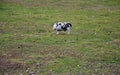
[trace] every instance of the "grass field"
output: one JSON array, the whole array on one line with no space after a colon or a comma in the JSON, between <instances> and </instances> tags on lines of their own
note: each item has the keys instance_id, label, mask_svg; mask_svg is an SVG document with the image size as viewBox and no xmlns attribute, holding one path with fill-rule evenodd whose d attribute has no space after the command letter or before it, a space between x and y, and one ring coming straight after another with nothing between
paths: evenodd
<instances>
[{"instance_id":1,"label":"grass field","mask_svg":"<svg viewBox=\"0 0 120 75\"><path fill-rule=\"evenodd\" d=\"M26 72L26 68L29 67L29 68L37 73L37 75L119 75L120 73L120 0L65 0L0 0L0 75L28 75ZM56 32L52 30L52 26L55 22L59 22L58 21L66 22L71 22L73 26L71 34L69 36L66 32L62 32L58 35L56 35Z\"/></svg>"}]
</instances>

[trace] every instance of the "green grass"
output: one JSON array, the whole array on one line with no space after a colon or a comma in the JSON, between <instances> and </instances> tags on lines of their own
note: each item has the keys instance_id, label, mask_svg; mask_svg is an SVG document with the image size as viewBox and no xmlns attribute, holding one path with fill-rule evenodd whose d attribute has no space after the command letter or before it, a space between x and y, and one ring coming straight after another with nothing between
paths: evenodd
<instances>
[{"instance_id":1,"label":"green grass","mask_svg":"<svg viewBox=\"0 0 120 75\"><path fill-rule=\"evenodd\" d=\"M67 0L25 0L4 0L0 1L0 58L2 61L0 60L0 75L6 74L6 73L10 75L20 75L21 73L24 75L28 75L25 71L26 67L30 67L33 70L37 72L37 75L90 75L94 74L99 75L105 74L106 75L113 75L111 74L119 75L120 73L120 32L120 1L118 0L100 0L102 1L96 0L71 0L73 1ZM52 30L52 26L55 22L59 22L57 21L66 21L71 22L73 26L71 34L69 36L66 32L62 32L58 35L55 34L55 31ZM19 67L15 65L16 64L20 65ZM13 64L8 63L8 62L15 63ZM7 64L8 66L4 65ZM1 67L2 64L3 67Z\"/></svg>"}]
</instances>

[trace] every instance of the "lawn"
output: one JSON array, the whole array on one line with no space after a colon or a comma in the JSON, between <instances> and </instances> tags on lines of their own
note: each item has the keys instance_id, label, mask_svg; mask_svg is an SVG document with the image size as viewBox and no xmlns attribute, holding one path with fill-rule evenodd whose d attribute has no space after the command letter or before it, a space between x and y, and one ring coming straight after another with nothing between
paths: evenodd
<instances>
[{"instance_id":1,"label":"lawn","mask_svg":"<svg viewBox=\"0 0 120 75\"><path fill-rule=\"evenodd\" d=\"M100 0L102 1L96 0L1 0L0 3L0 75L28 75L26 72L26 68L29 68L34 71L38 75L119 75L120 73L120 0ZM58 35L56 35L56 33L52 28L52 27L55 22L59 22L59 21L63 22L68 21L66 22L71 22L72 26L72 30L70 35L67 34L67 32L62 32Z\"/></svg>"}]
</instances>

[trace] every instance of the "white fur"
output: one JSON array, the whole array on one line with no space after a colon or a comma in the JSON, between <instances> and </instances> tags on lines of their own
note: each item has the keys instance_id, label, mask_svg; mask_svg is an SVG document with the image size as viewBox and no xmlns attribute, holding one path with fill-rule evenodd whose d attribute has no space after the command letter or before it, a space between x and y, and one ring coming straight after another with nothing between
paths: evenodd
<instances>
[{"instance_id":1,"label":"white fur","mask_svg":"<svg viewBox=\"0 0 120 75\"><path fill-rule=\"evenodd\" d=\"M57 24L55 23L54 22L53 29L53 30L57 30L56 29Z\"/></svg>"},{"instance_id":2,"label":"white fur","mask_svg":"<svg viewBox=\"0 0 120 75\"><path fill-rule=\"evenodd\" d=\"M71 26L70 25L66 27L65 25L70 22L63 22L65 23L61 22L56 22L58 23L54 23L53 28L53 30L56 30L56 34L58 34L62 31L67 31L68 34L70 34L71 30ZM65 26L66 30L63 29Z\"/></svg>"},{"instance_id":3,"label":"white fur","mask_svg":"<svg viewBox=\"0 0 120 75\"><path fill-rule=\"evenodd\" d=\"M71 28L72 27L69 27L67 28L68 34L70 34Z\"/></svg>"}]
</instances>

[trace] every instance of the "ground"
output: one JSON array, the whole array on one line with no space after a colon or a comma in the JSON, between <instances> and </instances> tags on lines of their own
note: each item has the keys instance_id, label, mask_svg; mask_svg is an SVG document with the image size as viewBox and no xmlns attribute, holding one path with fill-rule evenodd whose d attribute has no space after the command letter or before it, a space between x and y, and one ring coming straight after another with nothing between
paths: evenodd
<instances>
[{"instance_id":1,"label":"ground","mask_svg":"<svg viewBox=\"0 0 120 75\"><path fill-rule=\"evenodd\" d=\"M26 69L29 68L35 72L39 75L119 75L120 73L120 69L119 71L120 65L120 22L120 1L118 0L100 0L102 1L96 0L1 0L0 3L0 75L29 75L26 73ZM64 22L65 21L70 22L73 26L72 25L72 30L70 35L67 34L67 32L62 32L58 35L56 35L56 31L52 30L52 26L55 22L59 22L58 21Z\"/></svg>"}]
</instances>

